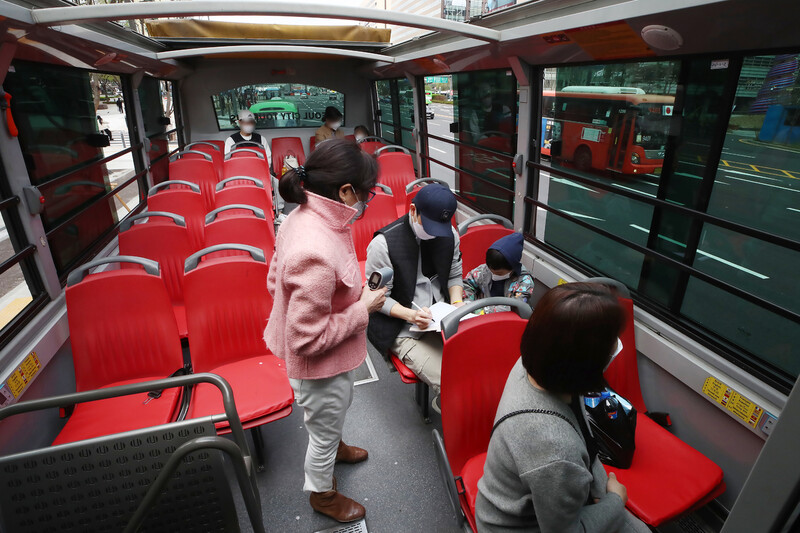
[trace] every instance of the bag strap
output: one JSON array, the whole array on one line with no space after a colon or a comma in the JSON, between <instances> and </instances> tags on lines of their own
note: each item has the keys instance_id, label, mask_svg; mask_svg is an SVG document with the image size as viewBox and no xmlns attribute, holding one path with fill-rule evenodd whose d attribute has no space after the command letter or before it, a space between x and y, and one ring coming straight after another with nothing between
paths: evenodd
<instances>
[{"instance_id":1,"label":"bag strap","mask_svg":"<svg viewBox=\"0 0 800 533\"><path fill-rule=\"evenodd\" d=\"M567 417L558 412L552 410L538 409L522 409L507 414L500 418L494 425L491 432L490 439L494 432L501 423L509 418L522 414L530 413L550 415L561 419L565 421L580 435L581 435L580 431L575 426Z\"/></svg>"}]
</instances>

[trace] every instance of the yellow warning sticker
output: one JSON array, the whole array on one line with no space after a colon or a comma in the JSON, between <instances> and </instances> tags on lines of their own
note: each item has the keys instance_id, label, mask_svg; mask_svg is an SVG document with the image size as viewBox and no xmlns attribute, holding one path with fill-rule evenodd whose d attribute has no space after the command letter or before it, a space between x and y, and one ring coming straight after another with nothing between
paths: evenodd
<instances>
[{"instance_id":1,"label":"yellow warning sticker","mask_svg":"<svg viewBox=\"0 0 800 533\"><path fill-rule=\"evenodd\" d=\"M753 428L757 427L759 421L763 413L763 409L747 398L715 378L710 376L705 381L702 389L704 393L744 422Z\"/></svg>"},{"instance_id":2,"label":"yellow warning sticker","mask_svg":"<svg viewBox=\"0 0 800 533\"><path fill-rule=\"evenodd\" d=\"M559 278L558 283L559 287L561 285L567 284L568 283L567 280L563 279L564 278Z\"/></svg>"},{"instance_id":3,"label":"yellow warning sticker","mask_svg":"<svg viewBox=\"0 0 800 533\"><path fill-rule=\"evenodd\" d=\"M14 398L18 398L27 385L41 369L41 364L35 352L31 352L23 361L20 366L15 369L9 377L6 382L9 391L13 394Z\"/></svg>"}]
</instances>

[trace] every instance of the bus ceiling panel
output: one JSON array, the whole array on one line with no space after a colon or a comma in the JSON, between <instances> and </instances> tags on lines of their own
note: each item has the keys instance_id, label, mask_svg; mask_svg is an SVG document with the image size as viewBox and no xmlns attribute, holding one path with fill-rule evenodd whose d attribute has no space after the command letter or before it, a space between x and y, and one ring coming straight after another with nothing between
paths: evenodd
<instances>
[{"instance_id":1,"label":"bus ceiling panel","mask_svg":"<svg viewBox=\"0 0 800 533\"><path fill-rule=\"evenodd\" d=\"M379 62L393 63L395 58L375 53L348 49L297 45L235 45L233 46L217 46L198 48L191 48L157 53L156 58L161 59L178 59L192 57L218 55L263 53L272 54L295 54L328 55L361 59Z\"/></svg>"},{"instance_id":2,"label":"bus ceiling panel","mask_svg":"<svg viewBox=\"0 0 800 533\"><path fill-rule=\"evenodd\" d=\"M238 0L234 2L204 0L190 1L180 0L171 2L145 2L36 9L31 11L34 22L43 25L77 24L90 22L153 18L225 15L293 16L349 20L384 23L456 34L491 42L500 40L502 34L498 30L439 18L379 9L318 3L301 4L271 0Z\"/></svg>"}]
</instances>

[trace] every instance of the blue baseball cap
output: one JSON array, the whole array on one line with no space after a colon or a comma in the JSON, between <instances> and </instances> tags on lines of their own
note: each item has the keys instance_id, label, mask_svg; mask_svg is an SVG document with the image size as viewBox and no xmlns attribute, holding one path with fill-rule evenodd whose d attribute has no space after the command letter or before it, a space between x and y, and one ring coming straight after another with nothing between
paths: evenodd
<instances>
[{"instance_id":1,"label":"blue baseball cap","mask_svg":"<svg viewBox=\"0 0 800 533\"><path fill-rule=\"evenodd\" d=\"M457 210L457 200L449 187L434 183L423 187L414 198L413 202L421 218L423 228L427 233L436 237L446 237L452 234L451 220Z\"/></svg>"}]
</instances>

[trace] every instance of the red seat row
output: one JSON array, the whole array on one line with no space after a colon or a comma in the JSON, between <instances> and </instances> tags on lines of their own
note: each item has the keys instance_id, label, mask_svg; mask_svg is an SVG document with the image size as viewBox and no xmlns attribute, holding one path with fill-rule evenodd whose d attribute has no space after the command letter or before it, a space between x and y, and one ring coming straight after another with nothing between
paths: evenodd
<instances>
[{"instance_id":1,"label":"red seat row","mask_svg":"<svg viewBox=\"0 0 800 533\"><path fill-rule=\"evenodd\" d=\"M293 393L286 375L284 363L265 349L262 337L272 306L271 298L265 289L268 267L262 250L242 245L224 245L201 250L185 260L184 292L193 372L213 372L226 379L234 390L236 406L245 428L251 428L288 415L293 401ZM81 391L164 378L183 368L184 364L178 330L159 264L144 258L120 256L101 259L80 266L69 275L66 290L67 310L77 387ZM127 396L76 405L54 444L69 442L166 423L179 417L179 390L169 389L160 394ZM188 417L198 417L221 412L221 394L213 387L201 385L194 388L188 406ZM239 250L248 254L199 261L205 256L223 248ZM88 273L92 268L118 262L134 268ZM224 434L230 429L222 423L217 430Z\"/></svg>"}]
</instances>

